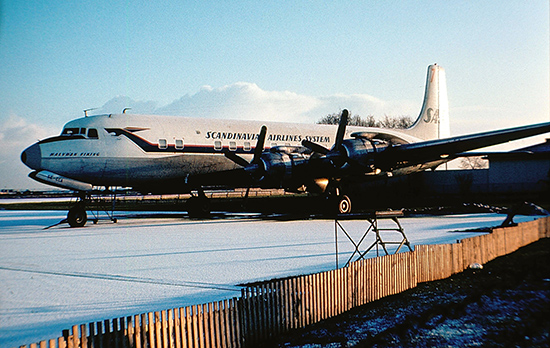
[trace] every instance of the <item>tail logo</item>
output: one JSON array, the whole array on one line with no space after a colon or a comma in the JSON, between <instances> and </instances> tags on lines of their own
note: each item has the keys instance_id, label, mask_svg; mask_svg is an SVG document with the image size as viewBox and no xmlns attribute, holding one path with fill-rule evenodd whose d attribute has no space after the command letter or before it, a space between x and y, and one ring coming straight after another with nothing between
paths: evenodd
<instances>
[{"instance_id":1,"label":"tail logo","mask_svg":"<svg viewBox=\"0 0 550 348\"><path fill-rule=\"evenodd\" d=\"M423 120L426 123L438 123L439 121L439 109L434 110L433 108L428 108L424 117Z\"/></svg>"}]
</instances>

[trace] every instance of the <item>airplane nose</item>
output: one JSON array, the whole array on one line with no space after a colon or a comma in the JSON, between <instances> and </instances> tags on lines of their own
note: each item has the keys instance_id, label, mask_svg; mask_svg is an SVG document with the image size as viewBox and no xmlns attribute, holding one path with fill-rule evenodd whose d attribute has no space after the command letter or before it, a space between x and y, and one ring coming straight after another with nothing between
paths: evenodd
<instances>
[{"instance_id":1,"label":"airplane nose","mask_svg":"<svg viewBox=\"0 0 550 348\"><path fill-rule=\"evenodd\" d=\"M40 147L41 146L36 143L26 149L22 152L21 157L22 162L30 168L36 170L40 170L41 168L41 152Z\"/></svg>"}]
</instances>

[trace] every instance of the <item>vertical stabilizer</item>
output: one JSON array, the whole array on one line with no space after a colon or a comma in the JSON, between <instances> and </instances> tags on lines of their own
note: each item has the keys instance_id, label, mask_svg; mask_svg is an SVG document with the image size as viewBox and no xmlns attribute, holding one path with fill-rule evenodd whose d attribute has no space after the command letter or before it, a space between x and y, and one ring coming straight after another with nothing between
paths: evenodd
<instances>
[{"instance_id":1,"label":"vertical stabilizer","mask_svg":"<svg viewBox=\"0 0 550 348\"><path fill-rule=\"evenodd\" d=\"M418 138L426 140L450 137L449 116L449 112L445 74L445 70L436 64L429 66L426 83L425 94L422 108L418 117L414 124L406 130L407 133Z\"/></svg>"}]
</instances>

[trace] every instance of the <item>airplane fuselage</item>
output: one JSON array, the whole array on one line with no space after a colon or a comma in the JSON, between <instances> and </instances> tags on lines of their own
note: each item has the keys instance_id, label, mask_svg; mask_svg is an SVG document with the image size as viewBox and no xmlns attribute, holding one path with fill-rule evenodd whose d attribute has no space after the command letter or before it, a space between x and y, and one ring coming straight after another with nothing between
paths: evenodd
<instances>
[{"instance_id":1,"label":"airplane fuselage","mask_svg":"<svg viewBox=\"0 0 550 348\"><path fill-rule=\"evenodd\" d=\"M186 190L185 180L188 176L228 170L239 168L236 164L224 156L224 152L233 152L247 159L251 159L254 152L259 130L265 124L268 129L265 145L265 150L277 146L300 146L304 139L330 148L334 140L336 125L299 124L276 122L201 119L175 116L113 114L85 117L68 122L63 128L61 135L43 140L33 145L26 152L24 162L34 170L51 172L64 177L98 186L118 186L143 188L146 192L148 187L154 187L163 192L162 183L170 186L165 188L167 192ZM372 128L360 127L348 127L347 134L368 131ZM395 131L394 133L410 142L418 141L418 139Z\"/></svg>"}]
</instances>

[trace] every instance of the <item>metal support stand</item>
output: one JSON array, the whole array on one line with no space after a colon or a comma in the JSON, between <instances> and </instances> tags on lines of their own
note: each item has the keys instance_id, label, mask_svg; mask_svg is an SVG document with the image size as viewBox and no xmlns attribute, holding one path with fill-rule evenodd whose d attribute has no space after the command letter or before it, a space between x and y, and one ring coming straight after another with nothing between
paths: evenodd
<instances>
[{"instance_id":1,"label":"metal support stand","mask_svg":"<svg viewBox=\"0 0 550 348\"><path fill-rule=\"evenodd\" d=\"M105 213L111 222L117 223L118 219L114 216L116 203L116 190L113 190L111 198L111 206L109 210L108 204L108 200L102 198L101 195L90 195L89 199L89 203L88 210L93 218L89 219L95 224L98 223L101 212Z\"/></svg>"},{"instance_id":2,"label":"metal support stand","mask_svg":"<svg viewBox=\"0 0 550 348\"><path fill-rule=\"evenodd\" d=\"M411 252L412 249L398 218L403 216L403 211L380 211L362 217L370 224L357 243L344 228L337 218L335 221L335 234L336 256L336 269L338 269L338 230L341 229L342 231L353 245L355 250L349 258L344 267L348 266L356 254L360 256L354 261L364 259L366 254L374 248L376 247L376 253L379 257L379 246L381 246L386 255L390 255L385 245L398 245L398 247L395 251L397 254L405 244ZM399 233L401 240L399 241L383 241L381 233L383 231L391 231ZM367 236L372 231L375 235L375 240L368 248L363 251L359 250L361 245ZM390 219L395 223L396 227L390 228L379 228L378 219Z\"/></svg>"}]
</instances>

